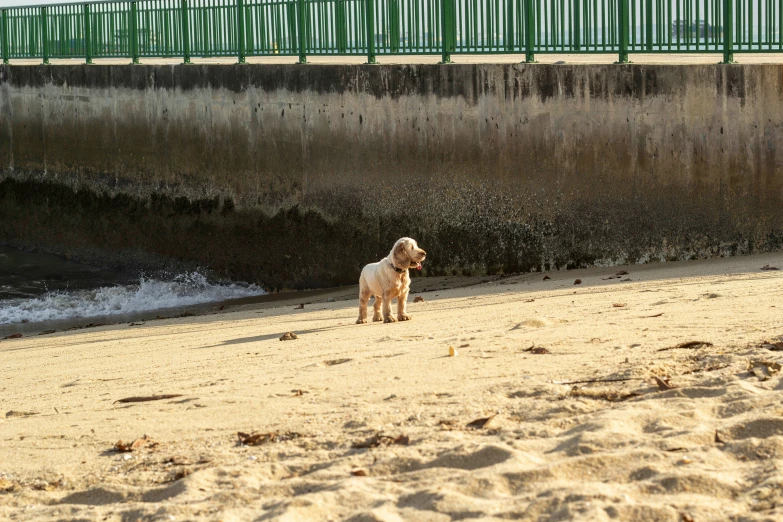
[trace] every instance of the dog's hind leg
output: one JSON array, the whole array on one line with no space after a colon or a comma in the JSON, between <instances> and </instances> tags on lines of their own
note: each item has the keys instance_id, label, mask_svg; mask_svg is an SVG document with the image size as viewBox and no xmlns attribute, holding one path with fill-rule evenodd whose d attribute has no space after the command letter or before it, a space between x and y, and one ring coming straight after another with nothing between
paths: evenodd
<instances>
[{"instance_id":1,"label":"dog's hind leg","mask_svg":"<svg viewBox=\"0 0 783 522\"><path fill-rule=\"evenodd\" d=\"M376 295L374 297L374 304L373 306L374 310L373 321L383 321L383 317L381 313L382 300L382 296Z\"/></svg>"},{"instance_id":2,"label":"dog's hind leg","mask_svg":"<svg viewBox=\"0 0 783 522\"><path fill-rule=\"evenodd\" d=\"M356 322L358 324L362 324L367 322L367 304L372 294L373 293L364 288L360 288L359 305L359 316Z\"/></svg>"},{"instance_id":3,"label":"dog's hind leg","mask_svg":"<svg viewBox=\"0 0 783 522\"><path fill-rule=\"evenodd\" d=\"M405 289L398 295L397 300L397 317L398 321L406 321L412 319L408 314L407 316L406 307L409 290Z\"/></svg>"}]
</instances>

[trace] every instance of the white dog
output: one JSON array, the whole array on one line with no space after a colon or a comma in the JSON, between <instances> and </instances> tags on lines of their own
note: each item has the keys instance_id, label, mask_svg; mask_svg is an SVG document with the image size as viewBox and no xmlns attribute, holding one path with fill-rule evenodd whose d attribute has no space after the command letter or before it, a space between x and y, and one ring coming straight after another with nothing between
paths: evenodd
<instances>
[{"instance_id":1,"label":"white dog","mask_svg":"<svg viewBox=\"0 0 783 522\"><path fill-rule=\"evenodd\" d=\"M366 265L361 272L360 281L360 298L358 324L367 323L367 305L370 297L374 295L374 310L373 321L383 321L387 323L412 319L406 313L406 303L409 291L410 279L408 272L409 267L421 269L421 262L426 258L426 252L418 247L416 241L410 238L405 237L396 241L389 255L380 261ZM391 300L397 297L397 320L391 316ZM383 308L381 313L381 303Z\"/></svg>"}]
</instances>

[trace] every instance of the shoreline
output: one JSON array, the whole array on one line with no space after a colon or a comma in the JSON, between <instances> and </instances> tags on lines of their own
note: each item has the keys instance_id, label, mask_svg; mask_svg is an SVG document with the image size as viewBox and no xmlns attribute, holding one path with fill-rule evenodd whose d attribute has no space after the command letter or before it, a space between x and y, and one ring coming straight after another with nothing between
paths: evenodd
<instances>
[{"instance_id":1,"label":"shoreline","mask_svg":"<svg viewBox=\"0 0 783 522\"><path fill-rule=\"evenodd\" d=\"M353 299L358 295L358 285L308 290L293 290L267 293L263 295L240 298L222 301L215 301L194 305L167 308L123 314L23 323L14 323L0 324L0 341L9 336L21 334L25 337L48 335L52 333L115 325L126 323L144 323L152 321L218 314L239 311L272 308L279 306L290 306L305 305ZM509 276L441 276L412 279L412 294L431 291L428 287L441 289L466 287L491 281L518 276L514 274Z\"/></svg>"}]
</instances>

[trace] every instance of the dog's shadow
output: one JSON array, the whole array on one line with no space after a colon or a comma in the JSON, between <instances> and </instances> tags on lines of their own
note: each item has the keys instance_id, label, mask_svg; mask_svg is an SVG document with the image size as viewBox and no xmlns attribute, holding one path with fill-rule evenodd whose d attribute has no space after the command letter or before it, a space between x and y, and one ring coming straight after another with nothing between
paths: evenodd
<instances>
[{"instance_id":1,"label":"dog's shadow","mask_svg":"<svg viewBox=\"0 0 783 522\"><path fill-rule=\"evenodd\" d=\"M225 341L218 344L193 348L198 349L212 348L232 345L250 343L260 342L275 339L279 339L282 334L268 334L264 335L238 338ZM344 325L338 325L293 332L298 336L308 335L308 334L355 326L354 324L348 324Z\"/></svg>"}]
</instances>

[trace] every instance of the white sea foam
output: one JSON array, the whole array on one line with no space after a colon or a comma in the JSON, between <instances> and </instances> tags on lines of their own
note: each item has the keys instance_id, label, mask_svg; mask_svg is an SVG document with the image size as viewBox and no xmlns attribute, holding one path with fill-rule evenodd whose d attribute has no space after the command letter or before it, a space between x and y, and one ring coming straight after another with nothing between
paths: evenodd
<instances>
[{"instance_id":1,"label":"white sea foam","mask_svg":"<svg viewBox=\"0 0 783 522\"><path fill-rule=\"evenodd\" d=\"M200 273L192 273L178 276L169 281L147 278L143 278L135 285L104 287L92 290L52 292L36 298L14 299L0 301L0 324L27 322L35 322L128 314L170 308L175 308L261 295L265 293L260 287L250 284L219 284L211 283Z\"/></svg>"}]
</instances>

